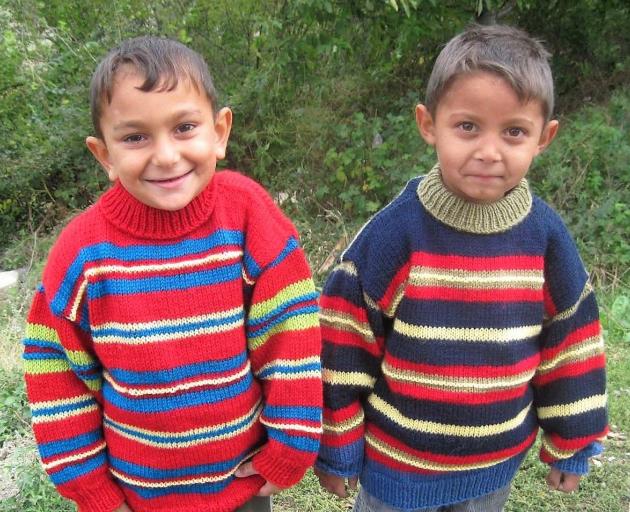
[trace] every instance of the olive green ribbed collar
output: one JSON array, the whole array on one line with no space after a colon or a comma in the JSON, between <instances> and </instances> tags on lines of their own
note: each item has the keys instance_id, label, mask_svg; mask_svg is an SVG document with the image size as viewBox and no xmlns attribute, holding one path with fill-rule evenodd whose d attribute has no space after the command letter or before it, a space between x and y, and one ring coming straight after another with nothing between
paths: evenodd
<instances>
[{"instance_id":1,"label":"olive green ribbed collar","mask_svg":"<svg viewBox=\"0 0 630 512\"><path fill-rule=\"evenodd\" d=\"M461 231L477 234L489 234L503 232L508 230L523 220L530 211L532 204L532 196L526 179L522 179L520 183L500 200L493 203L475 203L464 200L447 189L442 181L440 168L437 164L421 181L417 189L417 193L421 202L432 216L449 226Z\"/></svg>"}]
</instances>

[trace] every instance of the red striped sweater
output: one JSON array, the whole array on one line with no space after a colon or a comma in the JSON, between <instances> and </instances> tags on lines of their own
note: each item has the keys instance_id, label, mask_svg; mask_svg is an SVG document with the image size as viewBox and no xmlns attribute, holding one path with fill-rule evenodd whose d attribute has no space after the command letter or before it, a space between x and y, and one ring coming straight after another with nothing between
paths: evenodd
<instances>
[{"instance_id":1,"label":"red striped sweater","mask_svg":"<svg viewBox=\"0 0 630 512\"><path fill-rule=\"evenodd\" d=\"M538 198L532 197L525 181L499 202L489 205L468 204L444 188L437 167L427 177L411 180L400 195L366 224L350 245L326 283L320 303L323 341L324 433L317 466L329 473L346 477L359 475L367 492L394 507L404 510L449 505L493 492L509 483L541 426L544 432L540 458L569 472L584 473L588 457L600 448L597 442L607 431L604 355L596 301L573 241L558 216Z\"/></svg>"},{"instance_id":2,"label":"red striped sweater","mask_svg":"<svg viewBox=\"0 0 630 512\"><path fill-rule=\"evenodd\" d=\"M125 499L136 512L230 511L255 495L265 479L283 487L297 483L316 457L321 429L321 395L320 338L315 291L305 256L298 244L296 231L260 186L241 175L228 171L217 173L208 187L185 208L173 213L144 206L117 184L64 230L52 250L28 318L24 353L27 390L33 416L33 426L43 464L61 494L75 501L81 511L110 512ZM250 458L261 476L239 479L233 476L238 465Z\"/></svg>"}]
</instances>

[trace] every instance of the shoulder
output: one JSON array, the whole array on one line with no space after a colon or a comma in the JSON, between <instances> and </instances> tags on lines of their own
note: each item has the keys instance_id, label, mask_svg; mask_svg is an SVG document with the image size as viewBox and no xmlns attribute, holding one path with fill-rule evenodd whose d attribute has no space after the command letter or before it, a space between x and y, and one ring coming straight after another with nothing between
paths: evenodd
<instances>
[{"instance_id":1,"label":"shoulder","mask_svg":"<svg viewBox=\"0 0 630 512\"><path fill-rule=\"evenodd\" d=\"M422 178L417 177L410 180L396 197L367 221L358 232L342 256L342 259L362 260L362 256L368 255L374 251L380 253L384 251L391 252L399 252L406 244L411 225L418 220L418 216L422 211L416 192L417 186Z\"/></svg>"}]
</instances>

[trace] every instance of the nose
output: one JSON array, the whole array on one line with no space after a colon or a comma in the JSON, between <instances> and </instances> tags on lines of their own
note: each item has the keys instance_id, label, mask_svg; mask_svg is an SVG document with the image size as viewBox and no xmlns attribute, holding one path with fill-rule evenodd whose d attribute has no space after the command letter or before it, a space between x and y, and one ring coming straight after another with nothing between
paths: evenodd
<instances>
[{"instance_id":1,"label":"nose","mask_svg":"<svg viewBox=\"0 0 630 512\"><path fill-rule=\"evenodd\" d=\"M152 162L155 166L163 168L169 168L178 162L180 155L176 143L167 136L164 136L157 139L156 140L152 160Z\"/></svg>"},{"instance_id":2,"label":"nose","mask_svg":"<svg viewBox=\"0 0 630 512\"><path fill-rule=\"evenodd\" d=\"M485 162L496 162L501 160L500 143L493 135L488 135L479 139L477 147L475 151L474 157L479 160Z\"/></svg>"}]
</instances>

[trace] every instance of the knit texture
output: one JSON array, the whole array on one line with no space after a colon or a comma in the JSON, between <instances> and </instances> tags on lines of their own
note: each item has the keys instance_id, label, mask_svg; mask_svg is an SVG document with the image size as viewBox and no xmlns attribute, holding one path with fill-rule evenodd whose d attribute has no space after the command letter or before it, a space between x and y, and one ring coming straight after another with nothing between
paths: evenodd
<instances>
[{"instance_id":1,"label":"knit texture","mask_svg":"<svg viewBox=\"0 0 630 512\"><path fill-rule=\"evenodd\" d=\"M294 228L259 185L235 172L217 172L208 187L183 210L171 212L146 207L117 184L64 230L52 250L28 317L24 354L27 390L33 417L33 427L44 467L62 495L75 501L82 512L111 512L125 499L135 512L232 511L257 493L265 479L285 488L298 482L315 459L321 434L321 342L316 291ZM238 466L251 457L259 476L240 479L233 475Z\"/></svg>"},{"instance_id":2,"label":"knit texture","mask_svg":"<svg viewBox=\"0 0 630 512\"><path fill-rule=\"evenodd\" d=\"M440 506L472 499L509 484L541 426L544 432L540 456L544 462L571 461L567 467L584 470L584 462L607 432L604 353L595 298L572 239L557 214L537 197L532 197L524 182L495 205L466 205L445 188L436 169L425 178L411 180L400 195L366 224L349 246L326 283L320 303L323 341L324 434L317 464L324 471L344 477L358 475L367 492L391 506L403 509ZM481 219L483 235L475 224Z\"/></svg>"}]
</instances>

